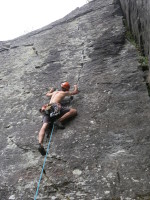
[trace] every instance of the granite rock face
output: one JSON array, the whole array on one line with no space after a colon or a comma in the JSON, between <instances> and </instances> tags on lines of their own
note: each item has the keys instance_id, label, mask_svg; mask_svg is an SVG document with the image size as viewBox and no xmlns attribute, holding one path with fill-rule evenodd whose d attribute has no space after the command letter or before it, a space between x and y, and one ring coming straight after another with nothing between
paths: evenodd
<instances>
[{"instance_id":1,"label":"granite rock face","mask_svg":"<svg viewBox=\"0 0 150 200\"><path fill-rule=\"evenodd\" d=\"M146 56L149 56L150 48L150 11L149 13L150 7L150 1L148 0L134 0L136 1L128 0L120 0L121 6L126 18L130 29L136 38L137 42L138 42Z\"/></svg>"},{"instance_id":2,"label":"granite rock face","mask_svg":"<svg viewBox=\"0 0 150 200\"><path fill-rule=\"evenodd\" d=\"M122 22L122 15L119 1L109 0L95 0L74 11L62 19L55 22L46 27L11 41L0 42L0 91L1 102L0 107L1 116L0 121L1 130L0 135L0 199L30 200L34 198L44 159L37 150L38 146L38 133L42 124L42 117L38 111L41 106L50 100L44 95L51 86L58 88L62 81L68 80L72 86L77 83L79 87L80 93L74 97L71 106L78 109L78 116L67 123L64 130L54 130L51 144L39 190L38 199L53 200L110 200L114 199L118 200L149 199L150 175L150 103L142 72L138 67L138 56L136 50L125 38L125 29ZM45 136L44 146L48 146L48 140Z\"/></svg>"}]
</instances>

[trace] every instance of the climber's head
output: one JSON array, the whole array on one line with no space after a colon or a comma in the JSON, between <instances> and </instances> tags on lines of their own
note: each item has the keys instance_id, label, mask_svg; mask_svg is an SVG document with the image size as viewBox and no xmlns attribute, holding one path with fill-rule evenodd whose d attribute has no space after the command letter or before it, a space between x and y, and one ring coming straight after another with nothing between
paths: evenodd
<instances>
[{"instance_id":1,"label":"climber's head","mask_svg":"<svg viewBox=\"0 0 150 200\"><path fill-rule=\"evenodd\" d=\"M61 85L62 90L65 91L69 91L70 87L70 84L67 82L63 82Z\"/></svg>"}]
</instances>

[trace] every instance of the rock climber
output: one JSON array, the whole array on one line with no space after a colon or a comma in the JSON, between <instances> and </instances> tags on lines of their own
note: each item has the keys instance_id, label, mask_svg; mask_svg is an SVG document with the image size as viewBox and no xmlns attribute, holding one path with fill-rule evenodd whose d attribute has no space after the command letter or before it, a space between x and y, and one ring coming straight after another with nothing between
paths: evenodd
<instances>
[{"instance_id":1,"label":"rock climber","mask_svg":"<svg viewBox=\"0 0 150 200\"><path fill-rule=\"evenodd\" d=\"M69 91L70 87L70 84L67 82L65 82L61 84L61 90L57 91L55 91L52 87L46 94L47 97L50 97L50 101L49 104L52 105L56 105L56 103L58 108L59 106L59 114L54 122L54 126L55 126L58 128L63 129L65 128L63 124L63 122L67 119L77 115L77 110L75 109L66 107L61 105L61 101L67 96L73 97L72 96L72 95L76 95L78 93L78 89L77 85L74 85L74 89L73 91ZM43 142L45 134L45 132L52 120L50 116L51 115L44 114L43 117L43 124L41 130L40 128L39 137L39 147L38 149L41 154L44 155L46 154L46 152L43 146ZM43 106L41 110L42 113L42 109L45 109Z\"/></svg>"}]
</instances>

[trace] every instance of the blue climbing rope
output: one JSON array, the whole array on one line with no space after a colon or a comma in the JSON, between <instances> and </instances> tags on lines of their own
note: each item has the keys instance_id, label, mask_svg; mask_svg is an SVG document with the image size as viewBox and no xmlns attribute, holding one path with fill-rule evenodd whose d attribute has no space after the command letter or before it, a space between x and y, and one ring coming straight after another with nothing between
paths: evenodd
<instances>
[{"instance_id":1,"label":"blue climbing rope","mask_svg":"<svg viewBox=\"0 0 150 200\"><path fill-rule=\"evenodd\" d=\"M42 177L44 169L44 168L46 161L48 153L50 146L52 136L54 128L54 123L53 125L50 137L49 142L47 149L46 155L45 156L43 165L41 173L38 184L35 196L34 195L34 200L36 200L37 196L38 196L38 192L40 184Z\"/></svg>"}]
</instances>

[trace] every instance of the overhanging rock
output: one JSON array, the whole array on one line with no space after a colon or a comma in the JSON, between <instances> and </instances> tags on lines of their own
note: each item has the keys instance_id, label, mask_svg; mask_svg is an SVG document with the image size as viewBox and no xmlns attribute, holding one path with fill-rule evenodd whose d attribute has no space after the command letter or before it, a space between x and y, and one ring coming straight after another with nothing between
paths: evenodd
<instances>
[{"instance_id":1,"label":"overhanging rock","mask_svg":"<svg viewBox=\"0 0 150 200\"><path fill-rule=\"evenodd\" d=\"M46 27L11 41L1 42L0 53L0 78L1 102L0 106L1 118L0 123L1 127L0 138L0 166L1 170L0 177L0 200L8 199L25 200L34 199L38 180L42 169L43 159L37 150L38 144L38 133L42 123L42 118L38 111L41 105L50 101L44 96L50 86L58 88L62 81L68 80L72 85L78 83L80 92L74 99L72 104L78 111L78 116L67 124L65 130L54 130L50 151L47 160L39 191L38 199L53 199L88 200L111 199L148 199L150 184L149 170L150 162L149 158L150 154L150 114L149 110L150 106L149 98L141 72L138 68L138 56L134 47L125 40L125 30L122 21L122 15L120 7L116 0L95 0L68 15L64 18Z\"/></svg>"}]
</instances>

